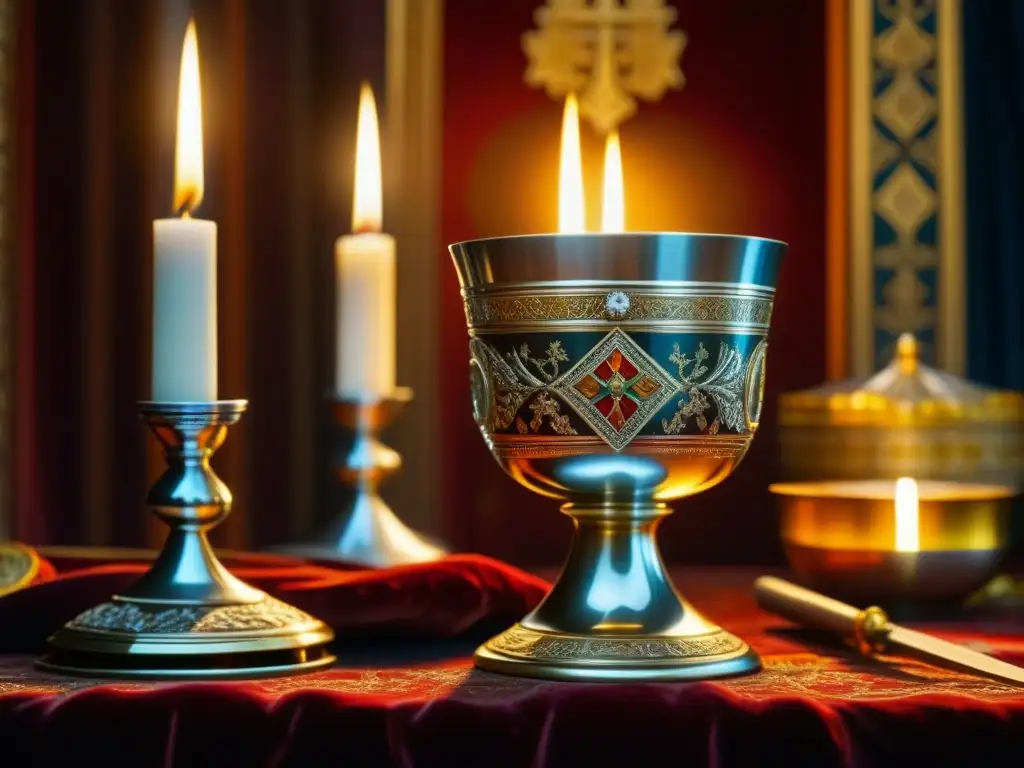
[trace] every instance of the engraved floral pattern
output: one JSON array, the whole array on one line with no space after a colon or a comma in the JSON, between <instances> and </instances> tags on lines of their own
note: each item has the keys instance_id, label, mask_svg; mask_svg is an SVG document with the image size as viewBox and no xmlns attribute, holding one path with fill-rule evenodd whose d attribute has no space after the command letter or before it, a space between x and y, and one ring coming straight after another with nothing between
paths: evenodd
<instances>
[{"instance_id":1,"label":"engraved floral pattern","mask_svg":"<svg viewBox=\"0 0 1024 768\"><path fill-rule=\"evenodd\" d=\"M539 431L544 417L548 417L551 428L557 435L576 435L577 431L572 426L568 416L561 413L559 403L546 392L541 391L528 406L533 413L529 426L534 433Z\"/></svg>"},{"instance_id":2,"label":"engraved floral pattern","mask_svg":"<svg viewBox=\"0 0 1024 768\"><path fill-rule=\"evenodd\" d=\"M559 341L550 343L543 358L532 358L528 345L524 344L505 359L494 349L479 339L471 341L471 354L490 381L488 386L475 385L476 397L490 397L490 404L474 404L475 411L490 414L485 420L486 427L493 431L502 431L514 424L519 434L539 433L546 417L553 432L559 435L577 435L569 417L561 412L561 401L551 395L559 375L558 363L569 360ZM528 402L533 415L528 423L519 416L519 410ZM542 378L535 376L527 367L527 363L531 364Z\"/></svg>"},{"instance_id":3,"label":"engraved floral pattern","mask_svg":"<svg viewBox=\"0 0 1024 768\"><path fill-rule=\"evenodd\" d=\"M716 364L711 373L705 364L711 355L701 342L692 358L681 352L680 345L676 343L669 360L677 365L678 376L684 396L678 403L678 409L671 419L662 419L662 427L666 434L680 434L692 417L702 433L716 434L722 424L739 433L747 430L743 403L746 365L743 356L738 349L721 342ZM710 407L709 396L714 402L719 413L709 425L706 414Z\"/></svg>"},{"instance_id":4,"label":"engraved floral pattern","mask_svg":"<svg viewBox=\"0 0 1024 768\"><path fill-rule=\"evenodd\" d=\"M518 352L519 360L529 362L546 382L553 382L559 375L559 362L564 362L569 360L568 356L562 347L561 342L556 340L550 343L543 358L532 358L528 344L523 343Z\"/></svg>"},{"instance_id":5,"label":"engraved floral pattern","mask_svg":"<svg viewBox=\"0 0 1024 768\"><path fill-rule=\"evenodd\" d=\"M473 381L474 408L483 429L496 434L512 429L520 435L541 434L546 426L556 435L577 435L578 424L563 410L566 405L615 451L625 449L663 408L676 399L676 413L659 421L665 435L696 434L715 436L726 433L747 434L757 427L752 417L748 360L738 346L719 341L716 358L702 341L692 352L685 352L677 341L667 359L675 368L674 375L667 372L623 329L615 328L578 360L572 361L561 339L547 341L542 353L535 355L528 342L516 343L505 356L479 337L470 342L473 358L486 381ZM754 350L763 354L763 341Z\"/></svg>"}]
</instances>

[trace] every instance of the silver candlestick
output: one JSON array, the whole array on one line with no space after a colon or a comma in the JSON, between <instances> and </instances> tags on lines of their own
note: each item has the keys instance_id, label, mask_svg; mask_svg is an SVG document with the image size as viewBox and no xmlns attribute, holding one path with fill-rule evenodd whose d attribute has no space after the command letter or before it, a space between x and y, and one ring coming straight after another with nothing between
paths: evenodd
<instances>
[{"instance_id":1,"label":"silver candlestick","mask_svg":"<svg viewBox=\"0 0 1024 768\"><path fill-rule=\"evenodd\" d=\"M210 458L225 440L228 428L237 422L248 405L244 399L207 402L142 402L139 411L164 448L167 469L148 492L147 507L171 528L166 543L150 569L122 593L72 619L49 639L49 651L37 664L48 670L83 675L143 678L210 678L249 677L294 673L326 666L334 662L328 647L334 636L330 627L294 607L273 598L233 576L218 559L207 538L207 531L226 519L233 500L229 489L210 467Z\"/></svg>"},{"instance_id":2,"label":"silver candlestick","mask_svg":"<svg viewBox=\"0 0 1024 768\"><path fill-rule=\"evenodd\" d=\"M276 550L315 559L346 562L373 568L379 568L437 560L446 554L444 547L407 527L378 494L379 484L399 471L402 465L402 455L379 441L379 432L399 415L414 396L410 388L400 387L387 397L331 397L332 414L344 434L335 459L335 474L343 489L342 511L312 542L282 546Z\"/></svg>"}]
</instances>

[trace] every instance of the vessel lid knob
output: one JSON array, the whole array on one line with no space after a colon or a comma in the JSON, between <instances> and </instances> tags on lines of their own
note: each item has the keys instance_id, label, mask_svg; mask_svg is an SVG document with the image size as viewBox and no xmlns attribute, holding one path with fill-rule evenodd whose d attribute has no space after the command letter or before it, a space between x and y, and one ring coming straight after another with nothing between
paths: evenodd
<instances>
[{"instance_id":1,"label":"vessel lid knob","mask_svg":"<svg viewBox=\"0 0 1024 768\"><path fill-rule=\"evenodd\" d=\"M901 373L907 375L913 374L917 368L918 358L917 341L913 334L909 333L902 333L897 340L895 359L898 361Z\"/></svg>"}]
</instances>

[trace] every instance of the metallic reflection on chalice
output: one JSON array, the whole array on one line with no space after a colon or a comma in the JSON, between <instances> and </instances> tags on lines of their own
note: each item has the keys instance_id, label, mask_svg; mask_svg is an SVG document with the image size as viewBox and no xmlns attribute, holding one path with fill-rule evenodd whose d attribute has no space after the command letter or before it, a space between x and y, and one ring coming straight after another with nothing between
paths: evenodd
<instances>
[{"instance_id":1,"label":"metallic reflection on chalice","mask_svg":"<svg viewBox=\"0 0 1024 768\"><path fill-rule=\"evenodd\" d=\"M786 247L782 242L736 235L628 234L523 236L465 242L451 246L464 297L470 336L472 398L475 418L494 457L513 478L536 493L565 502L561 509L575 521L575 537L562 573L546 599L518 624L482 645L475 663L483 669L531 677L596 681L705 679L757 671L760 659L746 643L709 622L680 596L668 577L654 538L659 523L671 511L667 503L705 490L726 479L743 457L757 429L763 396L768 331L778 272Z\"/></svg>"}]
</instances>

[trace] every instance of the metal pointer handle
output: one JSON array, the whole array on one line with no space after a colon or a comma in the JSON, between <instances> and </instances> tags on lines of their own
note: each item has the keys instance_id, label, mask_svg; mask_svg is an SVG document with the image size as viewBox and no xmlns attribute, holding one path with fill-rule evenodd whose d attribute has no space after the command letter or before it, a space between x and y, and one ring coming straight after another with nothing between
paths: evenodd
<instances>
[{"instance_id":1,"label":"metal pointer handle","mask_svg":"<svg viewBox=\"0 0 1024 768\"><path fill-rule=\"evenodd\" d=\"M762 609L804 626L833 632L854 640L863 653L879 652L884 649L890 629L889 618L883 610L875 606L862 610L778 578L765 576L758 578L754 584L755 598Z\"/></svg>"}]
</instances>

